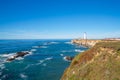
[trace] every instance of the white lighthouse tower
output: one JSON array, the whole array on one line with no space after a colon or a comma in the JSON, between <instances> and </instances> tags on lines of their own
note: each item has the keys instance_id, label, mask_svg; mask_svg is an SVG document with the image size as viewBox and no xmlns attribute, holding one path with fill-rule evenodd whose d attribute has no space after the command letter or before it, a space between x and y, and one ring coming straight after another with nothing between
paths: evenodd
<instances>
[{"instance_id":1,"label":"white lighthouse tower","mask_svg":"<svg viewBox=\"0 0 120 80\"><path fill-rule=\"evenodd\" d=\"M84 35L83 39L86 40L87 39L87 35L85 31L84 34Z\"/></svg>"}]
</instances>

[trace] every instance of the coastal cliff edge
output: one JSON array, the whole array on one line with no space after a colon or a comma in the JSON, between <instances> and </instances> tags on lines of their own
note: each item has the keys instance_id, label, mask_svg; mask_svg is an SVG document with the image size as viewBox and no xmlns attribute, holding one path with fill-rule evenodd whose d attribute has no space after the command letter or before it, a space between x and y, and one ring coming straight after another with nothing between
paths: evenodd
<instances>
[{"instance_id":1,"label":"coastal cliff edge","mask_svg":"<svg viewBox=\"0 0 120 80\"><path fill-rule=\"evenodd\" d=\"M75 56L70 65L64 72L63 76L62 76L61 80L120 80L120 75L119 77L120 73L120 41L99 41L95 43L91 48L86 51ZM75 44L75 41L74 42Z\"/></svg>"}]
</instances>

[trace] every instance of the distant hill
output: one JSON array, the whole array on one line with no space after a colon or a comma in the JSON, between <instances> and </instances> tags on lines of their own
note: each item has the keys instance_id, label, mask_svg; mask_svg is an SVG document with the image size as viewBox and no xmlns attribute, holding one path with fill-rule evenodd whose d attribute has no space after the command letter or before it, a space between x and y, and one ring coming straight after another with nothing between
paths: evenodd
<instances>
[{"instance_id":1,"label":"distant hill","mask_svg":"<svg viewBox=\"0 0 120 80\"><path fill-rule=\"evenodd\" d=\"M65 70L63 75L61 79L62 80L120 80L120 41L101 41L103 42L96 43L95 46L94 46L88 50L84 52L79 54L74 58L69 67Z\"/></svg>"}]
</instances>

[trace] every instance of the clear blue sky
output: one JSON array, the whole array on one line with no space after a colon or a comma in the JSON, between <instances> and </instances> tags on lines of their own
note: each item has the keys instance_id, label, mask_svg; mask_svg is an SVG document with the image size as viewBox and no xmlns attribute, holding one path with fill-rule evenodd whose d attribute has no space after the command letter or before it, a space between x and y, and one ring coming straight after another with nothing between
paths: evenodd
<instances>
[{"instance_id":1,"label":"clear blue sky","mask_svg":"<svg viewBox=\"0 0 120 80\"><path fill-rule=\"evenodd\" d=\"M115 37L120 37L120 0L0 0L0 39L60 39L75 38L82 37L84 32L87 32L88 38L96 38Z\"/></svg>"}]
</instances>

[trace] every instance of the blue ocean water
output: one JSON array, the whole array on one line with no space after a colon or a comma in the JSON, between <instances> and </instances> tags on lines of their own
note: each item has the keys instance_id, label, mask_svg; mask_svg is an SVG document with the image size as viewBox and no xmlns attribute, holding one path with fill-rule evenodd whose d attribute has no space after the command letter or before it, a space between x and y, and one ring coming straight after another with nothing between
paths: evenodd
<instances>
[{"instance_id":1,"label":"blue ocean water","mask_svg":"<svg viewBox=\"0 0 120 80\"><path fill-rule=\"evenodd\" d=\"M70 43L70 40L0 40L0 80L60 80L61 77L65 69L69 66L70 62L65 60L64 59L65 56L74 56L81 52L82 52L85 50L87 50L88 49L80 46L77 46ZM23 57L23 58L20 57L15 60L11 62L6 62L6 59L17 52L19 52L20 51L28 51L32 53L28 55Z\"/></svg>"}]
</instances>

